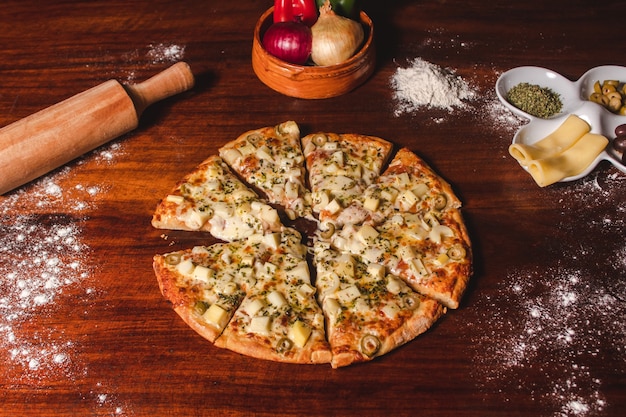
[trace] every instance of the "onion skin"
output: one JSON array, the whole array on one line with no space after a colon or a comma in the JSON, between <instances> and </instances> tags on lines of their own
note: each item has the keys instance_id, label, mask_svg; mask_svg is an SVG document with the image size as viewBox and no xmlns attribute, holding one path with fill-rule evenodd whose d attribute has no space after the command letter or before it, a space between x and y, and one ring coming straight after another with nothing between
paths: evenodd
<instances>
[{"instance_id":1,"label":"onion skin","mask_svg":"<svg viewBox=\"0 0 626 417\"><path fill-rule=\"evenodd\" d=\"M316 65L322 66L326 66L339 64L351 58L361 46L364 39L364 30L360 23L348 18L335 14L331 7L331 3L327 0L320 9L320 14L317 21L311 28L312 34L312 43L311 58Z\"/></svg>"},{"instance_id":2,"label":"onion skin","mask_svg":"<svg viewBox=\"0 0 626 417\"><path fill-rule=\"evenodd\" d=\"M312 33L310 28L303 23L297 22L278 22L271 25L264 34L262 42L266 51L277 58L290 63L301 65L305 64L308 60L311 53L312 45Z\"/></svg>"}]
</instances>

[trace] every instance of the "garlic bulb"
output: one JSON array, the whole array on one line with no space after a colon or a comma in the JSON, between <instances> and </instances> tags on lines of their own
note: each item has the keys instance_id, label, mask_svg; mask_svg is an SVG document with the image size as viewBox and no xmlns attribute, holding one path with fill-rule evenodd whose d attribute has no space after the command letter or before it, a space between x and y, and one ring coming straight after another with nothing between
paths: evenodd
<instances>
[{"instance_id":1,"label":"garlic bulb","mask_svg":"<svg viewBox=\"0 0 626 417\"><path fill-rule=\"evenodd\" d=\"M341 63L352 57L362 44L364 37L364 30L360 23L348 18L335 14L331 7L330 2L326 1L320 8L320 14L316 23L311 27L312 35L312 41L311 58L314 63L321 66L334 65Z\"/></svg>"}]
</instances>

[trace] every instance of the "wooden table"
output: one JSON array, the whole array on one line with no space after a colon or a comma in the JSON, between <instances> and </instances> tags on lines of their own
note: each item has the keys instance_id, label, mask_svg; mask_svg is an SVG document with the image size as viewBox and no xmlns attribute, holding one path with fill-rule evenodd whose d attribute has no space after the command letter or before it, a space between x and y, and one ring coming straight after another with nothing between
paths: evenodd
<instances>
[{"instance_id":1,"label":"wooden table","mask_svg":"<svg viewBox=\"0 0 626 417\"><path fill-rule=\"evenodd\" d=\"M310 101L286 97L266 87L254 75L250 61L253 27L271 1L145 1L43 2L25 0L4 2L0 14L0 125L5 125L111 78L138 83L182 59L190 64L198 80L195 89L150 107L143 115L139 128L50 174L0 198L0 416L38 415L153 416L335 415L340 416L422 415L453 416L618 416L626 409L626 176L605 162L584 179L540 189L507 153L512 136L526 121L512 116L496 99L493 86L501 72L522 65L543 66L576 81L587 69L604 64L625 65L622 27L626 1L493 1L365 2L364 9L375 20L379 62L375 73L363 86L341 97ZM329 366L296 366L257 360L216 348L188 328L161 296L151 268L153 254L215 241L205 235L154 230L149 222L156 203L182 175L241 132L291 119L298 121L304 133L320 130L374 134L416 151L450 182L462 200L475 251L475 274L459 310L449 312L435 327L405 346L370 363L334 370ZM477 94L464 109L421 108L400 115L390 80L398 68L408 68L416 57L448 69L466 80Z\"/></svg>"}]
</instances>

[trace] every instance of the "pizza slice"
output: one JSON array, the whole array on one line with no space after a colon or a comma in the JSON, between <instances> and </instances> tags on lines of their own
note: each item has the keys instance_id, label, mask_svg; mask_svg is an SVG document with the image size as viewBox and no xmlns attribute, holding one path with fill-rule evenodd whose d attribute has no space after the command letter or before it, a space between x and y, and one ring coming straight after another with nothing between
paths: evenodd
<instances>
[{"instance_id":1,"label":"pizza slice","mask_svg":"<svg viewBox=\"0 0 626 417\"><path fill-rule=\"evenodd\" d=\"M300 233L291 227L280 232L253 235L244 240L228 243L219 243L155 256L153 266L162 293L167 300L171 302L176 313L196 332L217 346L258 358L293 363L329 363L331 354L325 337L323 313L315 298L315 288L311 285L305 247Z\"/></svg>"},{"instance_id":2,"label":"pizza slice","mask_svg":"<svg viewBox=\"0 0 626 417\"><path fill-rule=\"evenodd\" d=\"M316 285L318 292L318 298L325 314L327 335L332 351L331 367L335 368L371 360L388 352L408 342L427 330L443 313L443 306L434 300L415 292L399 278L388 272L383 264L364 262L360 257L334 250L329 244L317 239L313 246L317 272Z\"/></svg>"},{"instance_id":3,"label":"pizza slice","mask_svg":"<svg viewBox=\"0 0 626 417\"><path fill-rule=\"evenodd\" d=\"M300 131L298 125L293 121L288 121L278 125L249 131L241 135L235 140L228 143L219 149L219 153L226 163L249 184L255 187L266 195L269 202L281 205L292 220L298 217L311 217L311 201L310 194L305 185L306 181L304 159L300 142Z\"/></svg>"},{"instance_id":4,"label":"pizza slice","mask_svg":"<svg viewBox=\"0 0 626 417\"><path fill-rule=\"evenodd\" d=\"M455 210L461 208L461 203L453 191L449 183L435 173L427 163L407 148L401 148L396 154L384 172L368 188L359 200L362 207L367 210L372 223L377 224L398 212L421 213L427 213L433 211Z\"/></svg>"},{"instance_id":5,"label":"pizza slice","mask_svg":"<svg viewBox=\"0 0 626 417\"><path fill-rule=\"evenodd\" d=\"M390 272L400 277L415 290L437 300L449 308L456 309L468 283L472 270L471 243L460 210L460 203L448 184L434 173L422 160L408 150L400 150L381 178L367 190L362 199L369 221L362 224L346 224L341 227L331 227L319 233L336 248L360 256L371 262L379 262L386 266ZM374 205L367 202L370 198L378 199Z\"/></svg>"},{"instance_id":6,"label":"pizza slice","mask_svg":"<svg viewBox=\"0 0 626 417\"><path fill-rule=\"evenodd\" d=\"M190 249L154 256L153 266L161 292L165 299L169 301L176 312L189 326L202 336L212 342L218 337L243 299L247 288L253 285L253 260L258 250L244 241L230 243L219 243L209 246L198 246Z\"/></svg>"},{"instance_id":7,"label":"pizza slice","mask_svg":"<svg viewBox=\"0 0 626 417\"><path fill-rule=\"evenodd\" d=\"M312 195L313 211L318 214L321 222L327 221L357 223L362 212L350 213L341 213L352 204L379 175L393 148L391 143L377 137L354 134L316 133L302 137L302 144L308 172L309 183ZM343 220L342 215L349 218Z\"/></svg>"},{"instance_id":8,"label":"pizza slice","mask_svg":"<svg viewBox=\"0 0 626 417\"><path fill-rule=\"evenodd\" d=\"M277 210L262 199L236 176L219 156L212 156L207 159L186 176L176 186L157 206L153 215L152 224L155 228L165 229L210 232L214 237L229 242L246 238L255 234L281 231L282 225Z\"/></svg>"},{"instance_id":9,"label":"pizza slice","mask_svg":"<svg viewBox=\"0 0 626 417\"><path fill-rule=\"evenodd\" d=\"M246 355L262 359L290 363L308 364L329 363L331 359L331 351L325 336L323 312L317 303L315 295L315 287L311 284L308 264L306 258L286 253L280 247L263 260L259 259L255 265L256 284L248 290L245 298L220 337L216 340L215 345Z\"/></svg>"}]
</instances>

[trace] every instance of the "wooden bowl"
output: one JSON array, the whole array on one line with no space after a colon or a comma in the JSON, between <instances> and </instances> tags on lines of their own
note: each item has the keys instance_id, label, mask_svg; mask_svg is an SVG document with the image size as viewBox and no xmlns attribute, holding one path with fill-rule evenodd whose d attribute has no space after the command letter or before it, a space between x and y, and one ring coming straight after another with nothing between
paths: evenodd
<instances>
[{"instance_id":1,"label":"wooden bowl","mask_svg":"<svg viewBox=\"0 0 626 417\"><path fill-rule=\"evenodd\" d=\"M348 60L342 63L329 66L299 65L288 63L273 56L264 49L262 43L262 36L273 22L273 6L260 17L255 27L252 52L252 64L254 72L261 81L272 89L288 96L306 99L320 99L334 97L347 93L364 83L372 74L375 68L375 48L373 40L374 30L372 20L362 11L360 17L365 33L365 40L360 50Z\"/></svg>"}]
</instances>

